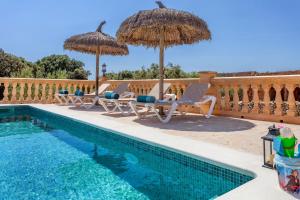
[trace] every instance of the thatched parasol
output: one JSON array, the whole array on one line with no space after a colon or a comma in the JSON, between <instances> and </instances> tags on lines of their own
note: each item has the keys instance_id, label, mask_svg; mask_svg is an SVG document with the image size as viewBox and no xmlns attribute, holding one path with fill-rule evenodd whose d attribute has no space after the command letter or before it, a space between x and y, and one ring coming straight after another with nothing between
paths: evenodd
<instances>
[{"instance_id":1,"label":"thatched parasol","mask_svg":"<svg viewBox=\"0 0 300 200\"><path fill-rule=\"evenodd\" d=\"M164 65L164 52L165 48L175 45L190 44L204 40L211 40L211 34L205 21L194 15L188 12L181 11L166 8L160 1L157 1L159 8L151 10L140 11L124 21L117 32L117 40L120 42L135 45L142 45L149 47L160 48L160 97L161 101L163 98L163 91Z\"/></svg>"},{"instance_id":2,"label":"thatched parasol","mask_svg":"<svg viewBox=\"0 0 300 200\"><path fill-rule=\"evenodd\" d=\"M128 50L127 46L123 44L119 44L116 40L116 39L102 32L102 28L103 26L106 22L104 21L100 23L100 24L95 32L90 32L73 36L67 39L64 43L64 49L72 50L77 51L84 53L95 54L96 56L96 95L98 95L99 73L99 63L100 55L126 55L128 54Z\"/></svg>"}]
</instances>

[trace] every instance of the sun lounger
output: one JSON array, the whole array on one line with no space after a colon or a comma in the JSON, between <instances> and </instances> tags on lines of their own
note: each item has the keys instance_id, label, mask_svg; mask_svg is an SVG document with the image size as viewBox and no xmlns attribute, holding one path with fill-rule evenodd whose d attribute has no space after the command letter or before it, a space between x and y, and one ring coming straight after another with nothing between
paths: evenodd
<instances>
[{"instance_id":1,"label":"sun lounger","mask_svg":"<svg viewBox=\"0 0 300 200\"><path fill-rule=\"evenodd\" d=\"M128 93L128 92L121 95L119 99L105 99L101 98L99 101L100 103L108 113L113 113L117 111L117 110L123 114L125 116L131 114L132 110L129 104L130 102L138 100L136 99L138 98L134 98L134 93ZM164 89L165 98L171 99L175 100L176 96L177 95L171 94L165 94L167 92L171 85L170 83L165 83L164 85ZM148 96L153 96L156 98L158 98L159 94L159 84L157 83L151 90L148 94ZM110 103L113 108L111 109L108 108L107 103ZM124 107L128 108L130 109L125 110L124 111Z\"/></svg>"},{"instance_id":2,"label":"sun lounger","mask_svg":"<svg viewBox=\"0 0 300 200\"><path fill-rule=\"evenodd\" d=\"M120 112L125 114L126 112L122 109L123 105L123 102L127 100L132 100L135 94L132 92L128 92L129 84L130 83L121 83L116 89L111 92L114 94L118 94L118 98L107 98L107 95L99 99L99 104L107 111L105 112L111 113L115 112L118 109ZM108 108L110 107L114 107L112 109Z\"/></svg>"},{"instance_id":3,"label":"sun lounger","mask_svg":"<svg viewBox=\"0 0 300 200\"><path fill-rule=\"evenodd\" d=\"M155 113L155 114L162 123L168 123L171 119L175 111L181 106L183 106L188 105L197 107L201 110L200 105L204 104L210 101L211 101L211 104L208 112L206 116L208 118L210 117L213 111L216 101L216 97L212 96L205 95L211 84L207 83L194 83L189 86L183 94L181 98L179 100L171 102L165 101L157 101L153 103L144 103L145 108ZM139 118L140 118L144 117L139 113L137 109L137 105L141 105L141 103L134 101L135 102L130 102L130 105L135 113ZM169 109L167 113L165 113L165 117L161 116L157 108L162 106L163 107L168 107Z\"/></svg>"},{"instance_id":4,"label":"sun lounger","mask_svg":"<svg viewBox=\"0 0 300 200\"><path fill-rule=\"evenodd\" d=\"M142 115L148 114L150 112L149 105L154 105L154 101L153 103L141 102L139 102L137 98L136 98L128 103L131 109L137 116L142 117ZM164 96L164 100L161 101L166 102L171 102L175 101L176 97L176 95L174 94L167 94L167 92L169 89L171 85L170 83L164 83L163 90ZM142 98L149 98L153 97L156 102L158 98L159 100L159 84L157 83L148 94L147 96L139 96Z\"/></svg>"},{"instance_id":5,"label":"sun lounger","mask_svg":"<svg viewBox=\"0 0 300 200\"><path fill-rule=\"evenodd\" d=\"M68 100L74 105L79 106L83 106L88 109L93 108L91 107L95 106L99 99L100 98L104 96L104 93L110 85L109 83L104 83L100 85L98 89L98 96L96 96L95 92L90 94L85 94L82 96L77 95L73 94L69 94L68 96ZM85 100L91 100L92 102L92 103L88 105L84 105L85 101L84 103Z\"/></svg>"},{"instance_id":6,"label":"sun lounger","mask_svg":"<svg viewBox=\"0 0 300 200\"><path fill-rule=\"evenodd\" d=\"M54 95L55 99L59 102L59 105L68 105L70 101L69 101L68 97L69 95L67 90L60 90L59 92Z\"/></svg>"}]
</instances>

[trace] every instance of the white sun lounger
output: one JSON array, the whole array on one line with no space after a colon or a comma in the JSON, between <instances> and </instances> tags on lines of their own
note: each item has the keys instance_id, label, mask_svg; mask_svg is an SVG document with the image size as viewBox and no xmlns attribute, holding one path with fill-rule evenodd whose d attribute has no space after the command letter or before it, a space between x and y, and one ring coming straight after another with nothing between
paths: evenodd
<instances>
[{"instance_id":1,"label":"white sun lounger","mask_svg":"<svg viewBox=\"0 0 300 200\"><path fill-rule=\"evenodd\" d=\"M95 106L99 99L100 98L104 96L104 93L110 85L109 83L104 83L100 85L98 89L98 96L96 96L95 92L94 92L90 94L86 94L82 96L78 96L74 94L69 94L68 96L68 100L72 102L73 105L78 106L82 106L88 109L93 108L91 107ZM92 101L92 103L88 105L84 105L84 100L85 100L88 99Z\"/></svg>"},{"instance_id":2,"label":"white sun lounger","mask_svg":"<svg viewBox=\"0 0 300 200\"><path fill-rule=\"evenodd\" d=\"M132 92L128 92L129 86L131 84L127 83L123 83L119 85L118 86L113 92L120 95L119 99L115 99L99 98L99 104L104 108L107 113L112 113L116 111L117 109L122 113L125 115L126 112L123 109L123 104L125 101L129 102L127 101L133 100L133 98L135 94ZM110 107L114 107L112 109L108 108Z\"/></svg>"},{"instance_id":3,"label":"white sun lounger","mask_svg":"<svg viewBox=\"0 0 300 200\"><path fill-rule=\"evenodd\" d=\"M155 114L162 123L168 123L171 119L174 113L178 107L185 105L189 105L197 107L201 110L200 105L204 104L210 101L211 101L211 104L208 112L206 116L206 118L210 118L211 115L214 109L214 108L216 101L216 97L207 95L205 95L211 84L207 83L194 83L189 86L183 94L181 98L179 100L171 102L165 101L158 101L154 103L148 103L144 104L147 109L150 110L155 113ZM165 117L161 116L159 113L158 109L156 109L160 106L167 107L169 107L169 109ZM130 104L136 115L140 118L144 117L137 111L136 106L140 104L141 103L135 102L131 102Z\"/></svg>"},{"instance_id":4,"label":"white sun lounger","mask_svg":"<svg viewBox=\"0 0 300 200\"><path fill-rule=\"evenodd\" d=\"M68 95L70 94L63 94L57 93L54 95L55 99L59 102L59 105L69 105L69 101L70 102L68 98Z\"/></svg>"},{"instance_id":5,"label":"white sun lounger","mask_svg":"<svg viewBox=\"0 0 300 200\"><path fill-rule=\"evenodd\" d=\"M124 94L120 96L120 98L116 100L112 100L102 99L99 101L104 100L100 103L103 103L103 106L105 110L109 113L113 113L117 110L123 114L125 116L126 116L130 115L133 110L132 109L130 105L130 102L136 101L136 98L134 98L134 93L124 93ZM175 100L176 96L177 95L171 94L166 94L171 85L170 83L164 83L164 89L163 93L165 94L166 101L167 99L171 99ZM160 97L159 96L159 84L157 83L151 90L148 94L148 96L153 96L156 98ZM109 102L113 104L113 109L109 109L107 106L106 102ZM124 110L124 107L129 108L129 110Z\"/></svg>"},{"instance_id":6,"label":"white sun lounger","mask_svg":"<svg viewBox=\"0 0 300 200\"><path fill-rule=\"evenodd\" d=\"M143 116L149 113L151 110L149 106L149 105L153 105L154 107L154 103L150 103L138 102L134 99L128 103L131 109L137 116L141 118ZM164 100L161 101L166 102L171 102L175 101L176 97L176 95L174 94L167 94L167 92L169 89L171 85L171 83L164 83L163 90L164 96ZM159 83L157 83L148 94L147 96L153 96L157 99L159 99ZM142 111L141 109L142 107Z\"/></svg>"}]
</instances>

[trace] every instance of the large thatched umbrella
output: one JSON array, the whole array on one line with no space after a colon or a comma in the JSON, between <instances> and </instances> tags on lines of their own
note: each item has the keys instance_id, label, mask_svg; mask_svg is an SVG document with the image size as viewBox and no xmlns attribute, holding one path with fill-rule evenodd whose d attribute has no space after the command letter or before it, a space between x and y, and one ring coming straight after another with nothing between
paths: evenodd
<instances>
[{"instance_id":1,"label":"large thatched umbrella","mask_svg":"<svg viewBox=\"0 0 300 200\"><path fill-rule=\"evenodd\" d=\"M102 32L102 28L103 26L106 22L104 21L100 23L100 24L95 32L90 32L73 36L67 39L64 43L64 49L72 50L96 55L96 95L98 95L99 73L99 60L101 55L126 55L128 54L128 50L127 46L123 44L119 44L116 40L116 39Z\"/></svg>"},{"instance_id":2,"label":"large thatched umbrella","mask_svg":"<svg viewBox=\"0 0 300 200\"><path fill-rule=\"evenodd\" d=\"M160 48L160 60L159 64L160 68L160 99L163 99L163 91L164 67L164 52L165 48L175 45L190 44L204 40L211 40L211 34L205 21L190 13L167 8L159 1L157 1L159 8L151 10L143 10L126 19L121 25L117 33L117 40L120 42L135 45L142 45L149 47Z\"/></svg>"}]
</instances>

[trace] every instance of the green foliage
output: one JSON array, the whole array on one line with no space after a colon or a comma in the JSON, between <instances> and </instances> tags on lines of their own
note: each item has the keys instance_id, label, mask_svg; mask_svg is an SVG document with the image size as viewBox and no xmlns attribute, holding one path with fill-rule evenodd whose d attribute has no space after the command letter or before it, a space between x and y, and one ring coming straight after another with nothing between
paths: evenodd
<instances>
[{"instance_id":1,"label":"green foliage","mask_svg":"<svg viewBox=\"0 0 300 200\"><path fill-rule=\"evenodd\" d=\"M13 77L24 78L34 78L33 72L33 68L28 66L26 66L23 68L18 72L13 72L11 76Z\"/></svg>"},{"instance_id":2,"label":"green foliage","mask_svg":"<svg viewBox=\"0 0 300 200\"><path fill-rule=\"evenodd\" d=\"M71 71L68 75L69 80L70 79L87 79L90 74L91 76L91 73L90 72L83 69L83 67L80 68L76 68L72 73Z\"/></svg>"},{"instance_id":3,"label":"green foliage","mask_svg":"<svg viewBox=\"0 0 300 200\"><path fill-rule=\"evenodd\" d=\"M22 69L26 68L27 67L33 67L34 64L25 60L24 58L14 56L14 55L6 53L1 48L0 50L0 77L11 77L12 75L16 75L20 73L21 73Z\"/></svg>"},{"instance_id":4,"label":"green foliage","mask_svg":"<svg viewBox=\"0 0 300 200\"><path fill-rule=\"evenodd\" d=\"M0 77L40 78L59 79L87 79L91 72L84 70L84 63L80 61L73 59L66 55L52 55L44 57L34 63L26 61L24 58L17 57L13 55L6 53L0 49ZM140 79L159 79L159 66L156 64L152 64L147 68L143 67L139 70L124 70L117 73L106 73L108 79L117 80ZM198 72L184 72L179 65L175 65L170 62L165 68L165 78L173 79L182 78L198 78Z\"/></svg>"},{"instance_id":5,"label":"green foliage","mask_svg":"<svg viewBox=\"0 0 300 200\"><path fill-rule=\"evenodd\" d=\"M78 61L74 59L70 59L70 57L66 55L52 55L44 57L36 62L37 66L39 66L43 73L43 77L60 78L81 79L87 79L89 74L89 72L84 70L84 63L80 61Z\"/></svg>"},{"instance_id":6,"label":"green foliage","mask_svg":"<svg viewBox=\"0 0 300 200\"><path fill-rule=\"evenodd\" d=\"M41 59L34 63L28 62L23 58L19 57L6 53L0 48L0 77L12 77L35 78L41 78L64 79L87 79L91 72L84 70L84 63L71 58L66 55L53 55L47 56Z\"/></svg>"},{"instance_id":7,"label":"green foliage","mask_svg":"<svg viewBox=\"0 0 300 200\"><path fill-rule=\"evenodd\" d=\"M46 73L47 77L45 78L52 79L66 79L68 78L68 74L66 70L57 69L59 70L51 72L50 73Z\"/></svg>"},{"instance_id":8,"label":"green foliage","mask_svg":"<svg viewBox=\"0 0 300 200\"><path fill-rule=\"evenodd\" d=\"M108 79L118 80L139 79L158 79L159 77L159 66L156 64L152 64L149 68L141 67L141 69L139 70L134 70L132 71L128 70L124 70L117 73L107 73L106 75ZM174 65L170 62L165 68L165 78L171 79L188 78L198 78L199 76L197 72L184 72L179 65Z\"/></svg>"}]
</instances>

